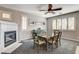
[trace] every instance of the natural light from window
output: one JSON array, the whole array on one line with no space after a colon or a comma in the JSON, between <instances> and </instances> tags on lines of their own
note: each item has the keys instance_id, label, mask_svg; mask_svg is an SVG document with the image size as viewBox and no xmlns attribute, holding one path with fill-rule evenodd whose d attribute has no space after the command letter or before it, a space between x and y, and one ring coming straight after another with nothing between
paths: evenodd
<instances>
[{"instance_id":1,"label":"natural light from window","mask_svg":"<svg viewBox=\"0 0 79 59\"><path fill-rule=\"evenodd\" d=\"M56 29L56 20L53 20L53 24L52 25L53 29Z\"/></svg>"},{"instance_id":2,"label":"natural light from window","mask_svg":"<svg viewBox=\"0 0 79 59\"><path fill-rule=\"evenodd\" d=\"M68 30L74 30L74 24L75 26L74 21L74 17L69 17L68 20Z\"/></svg>"},{"instance_id":3,"label":"natural light from window","mask_svg":"<svg viewBox=\"0 0 79 59\"><path fill-rule=\"evenodd\" d=\"M68 19L64 18L62 20L62 30L67 30L67 20Z\"/></svg>"},{"instance_id":4,"label":"natural light from window","mask_svg":"<svg viewBox=\"0 0 79 59\"><path fill-rule=\"evenodd\" d=\"M61 29L61 19L57 19L57 29Z\"/></svg>"},{"instance_id":5,"label":"natural light from window","mask_svg":"<svg viewBox=\"0 0 79 59\"><path fill-rule=\"evenodd\" d=\"M27 17L23 16L22 17L22 30L26 30L27 28Z\"/></svg>"},{"instance_id":6,"label":"natural light from window","mask_svg":"<svg viewBox=\"0 0 79 59\"><path fill-rule=\"evenodd\" d=\"M75 23L75 18L73 17L67 17L69 18L64 18L53 20L52 21L52 27L53 29L66 30L75 30L75 25L74 27Z\"/></svg>"}]
</instances>

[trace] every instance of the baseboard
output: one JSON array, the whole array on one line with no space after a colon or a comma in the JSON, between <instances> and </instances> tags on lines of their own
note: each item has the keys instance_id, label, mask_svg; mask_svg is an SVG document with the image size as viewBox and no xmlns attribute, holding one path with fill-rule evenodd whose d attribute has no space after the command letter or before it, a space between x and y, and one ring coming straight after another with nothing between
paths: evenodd
<instances>
[{"instance_id":1,"label":"baseboard","mask_svg":"<svg viewBox=\"0 0 79 59\"><path fill-rule=\"evenodd\" d=\"M62 39L74 41L79 42L79 40L78 39L66 38L62 37Z\"/></svg>"}]
</instances>

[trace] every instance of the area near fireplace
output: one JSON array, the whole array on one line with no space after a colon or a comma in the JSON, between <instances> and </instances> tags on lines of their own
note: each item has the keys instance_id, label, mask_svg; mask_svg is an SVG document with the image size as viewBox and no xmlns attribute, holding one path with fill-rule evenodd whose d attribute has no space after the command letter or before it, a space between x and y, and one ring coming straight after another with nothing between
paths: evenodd
<instances>
[{"instance_id":1,"label":"area near fireplace","mask_svg":"<svg viewBox=\"0 0 79 59\"><path fill-rule=\"evenodd\" d=\"M6 21L0 21L0 51L2 52L4 52L7 53L5 52L10 53L11 52L21 45L22 44L17 42L19 42L18 37L18 25L15 23L10 22Z\"/></svg>"}]
</instances>

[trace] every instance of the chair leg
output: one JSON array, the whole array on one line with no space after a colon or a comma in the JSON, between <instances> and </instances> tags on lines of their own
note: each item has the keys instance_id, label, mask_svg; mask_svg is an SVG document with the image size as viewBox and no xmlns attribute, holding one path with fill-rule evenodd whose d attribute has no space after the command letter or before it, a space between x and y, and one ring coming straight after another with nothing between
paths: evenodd
<instances>
[{"instance_id":1,"label":"chair leg","mask_svg":"<svg viewBox=\"0 0 79 59\"><path fill-rule=\"evenodd\" d=\"M59 39L59 43L61 47L61 41Z\"/></svg>"},{"instance_id":2,"label":"chair leg","mask_svg":"<svg viewBox=\"0 0 79 59\"><path fill-rule=\"evenodd\" d=\"M58 42L55 43L56 49L58 46Z\"/></svg>"},{"instance_id":3,"label":"chair leg","mask_svg":"<svg viewBox=\"0 0 79 59\"><path fill-rule=\"evenodd\" d=\"M49 44L47 42L46 45L46 51L48 51Z\"/></svg>"},{"instance_id":4,"label":"chair leg","mask_svg":"<svg viewBox=\"0 0 79 59\"><path fill-rule=\"evenodd\" d=\"M47 45L45 45L45 49L47 52Z\"/></svg>"},{"instance_id":5,"label":"chair leg","mask_svg":"<svg viewBox=\"0 0 79 59\"><path fill-rule=\"evenodd\" d=\"M34 48L37 52L38 54L39 52L39 45L34 43L33 50Z\"/></svg>"},{"instance_id":6,"label":"chair leg","mask_svg":"<svg viewBox=\"0 0 79 59\"><path fill-rule=\"evenodd\" d=\"M36 44L34 42L33 49L35 49Z\"/></svg>"},{"instance_id":7,"label":"chair leg","mask_svg":"<svg viewBox=\"0 0 79 59\"><path fill-rule=\"evenodd\" d=\"M39 45L37 43L37 47L36 50L37 48L37 53L39 53Z\"/></svg>"},{"instance_id":8,"label":"chair leg","mask_svg":"<svg viewBox=\"0 0 79 59\"><path fill-rule=\"evenodd\" d=\"M56 49L58 46L58 41L56 44Z\"/></svg>"},{"instance_id":9,"label":"chair leg","mask_svg":"<svg viewBox=\"0 0 79 59\"><path fill-rule=\"evenodd\" d=\"M51 51L53 51L53 43L51 46Z\"/></svg>"},{"instance_id":10,"label":"chair leg","mask_svg":"<svg viewBox=\"0 0 79 59\"><path fill-rule=\"evenodd\" d=\"M47 51L49 51L49 47L52 52L53 48L53 45L54 44L51 43L47 44L46 52Z\"/></svg>"}]
</instances>

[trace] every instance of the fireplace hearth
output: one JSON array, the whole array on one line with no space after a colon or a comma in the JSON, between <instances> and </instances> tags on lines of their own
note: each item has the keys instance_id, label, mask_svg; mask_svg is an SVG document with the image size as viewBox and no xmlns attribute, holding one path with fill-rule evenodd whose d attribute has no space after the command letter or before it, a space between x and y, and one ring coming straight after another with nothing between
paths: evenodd
<instances>
[{"instance_id":1,"label":"fireplace hearth","mask_svg":"<svg viewBox=\"0 0 79 59\"><path fill-rule=\"evenodd\" d=\"M10 45L15 42L16 42L16 31L6 31L8 32L4 32L4 46L6 47Z\"/></svg>"}]
</instances>

